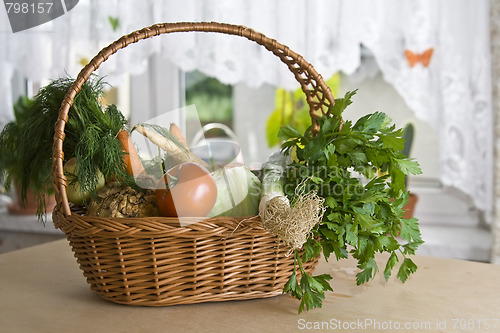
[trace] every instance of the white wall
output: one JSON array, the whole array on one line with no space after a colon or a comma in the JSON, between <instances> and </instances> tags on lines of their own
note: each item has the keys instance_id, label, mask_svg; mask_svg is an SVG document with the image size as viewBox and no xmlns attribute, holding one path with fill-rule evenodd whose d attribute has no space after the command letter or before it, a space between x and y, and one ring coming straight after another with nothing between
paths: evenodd
<instances>
[{"instance_id":1,"label":"white wall","mask_svg":"<svg viewBox=\"0 0 500 333\"><path fill-rule=\"evenodd\" d=\"M349 78L342 74L339 92L339 97L343 96L346 91L350 91L358 89L357 93L353 98L353 102L344 113L344 118L355 121L364 115L378 111L386 113L391 117L398 128L402 128L409 122L413 122L415 126L415 134L412 147L411 156L417 159L422 169L422 175L416 176L411 178L434 179L439 178L438 138L436 133L432 127L427 123L416 118L412 110L408 108L405 102L393 87L385 81L380 73L372 78L368 78L360 82L351 82Z\"/></svg>"},{"instance_id":2,"label":"white wall","mask_svg":"<svg viewBox=\"0 0 500 333\"><path fill-rule=\"evenodd\" d=\"M265 131L266 123L268 117L274 109L275 88L269 85L265 85L257 89L249 87L242 83L234 86L233 91L233 124L234 130L239 139L239 142L245 163L251 167L258 167L265 161L272 151L276 151L280 147L276 147L272 149L267 146Z\"/></svg>"}]
</instances>

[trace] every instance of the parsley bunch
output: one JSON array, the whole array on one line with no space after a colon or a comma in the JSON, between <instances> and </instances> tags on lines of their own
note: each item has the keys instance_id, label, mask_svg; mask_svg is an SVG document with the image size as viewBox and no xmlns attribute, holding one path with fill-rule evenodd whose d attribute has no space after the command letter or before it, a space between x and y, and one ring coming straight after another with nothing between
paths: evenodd
<instances>
[{"instance_id":1,"label":"parsley bunch","mask_svg":"<svg viewBox=\"0 0 500 333\"><path fill-rule=\"evenodd\" d=\"M327 274L312 277L303 268L302 263L312 259L322 253L327 261L333 252L337 260L351 256L357 260L360 271L356 274L357 285L370 281L379 270L375 258L375 252L386 252L391 253L383 271L386 281L400 260L398 252L403 259L396 276L403 282L418 268L407 255L413 255L422 241L417 218L404 219L404 207L410 196L405 187L405 177L409 174L421 174L419 163L401 153L404 146L403 130L391 125L392 120L385 113L377 112L364 116L354 124L350 121L342 121L342 113L350 103L355 91L346 93L344 98L336 99L329 115L319 119L319 131L315 135L310 127L302 134L290 126L283 126L278 134L284 142L281 147L285 153L293 155L293 162L288 166L285 176L285 192L292 200L298 184L305 182L308 189L317 191L318 195L325 199L326 210L322 221L316 225L304 246L302 255L295 251L295 269L283 290L300 300L299 312L322 306L325 291L332 290L328 281L333 278ZM301 278L297 277L297 265Z\"/></svg>"}]
</instances>

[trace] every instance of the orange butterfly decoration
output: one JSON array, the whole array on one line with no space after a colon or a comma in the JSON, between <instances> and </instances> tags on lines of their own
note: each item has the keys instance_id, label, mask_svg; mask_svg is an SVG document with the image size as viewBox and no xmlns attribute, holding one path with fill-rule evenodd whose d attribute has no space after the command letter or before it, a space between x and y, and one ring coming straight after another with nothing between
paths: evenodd
<instances>
[{"instance_id":1,"label":"orange butterfly decoration","mask_svg":"<svg viewBox=\"0 0 500 333\"><path fill-rule=\"evenodd\" d=\"M429 64L434 51L433 48L428 49L422 53L413 53L413 52L409 50L405 50L405 55L408 61L410 67L414 67L417 63L421 63L424 67L428 67Z\"/></svg>"}]
</instances>

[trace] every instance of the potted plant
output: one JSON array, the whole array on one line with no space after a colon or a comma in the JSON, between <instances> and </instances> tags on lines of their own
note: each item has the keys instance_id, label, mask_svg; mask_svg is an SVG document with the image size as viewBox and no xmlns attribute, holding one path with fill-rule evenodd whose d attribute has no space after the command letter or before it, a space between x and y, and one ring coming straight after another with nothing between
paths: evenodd
<instances>
[{"instance_id":1,"label":"potted plant","mask_svg":"<svg viewBox=\"0 0 500 333\"><path fill-rule=\"evenodd\" d=\"M404 128L404 131L402 137L405 141L404 146L402 153L406 156L410 156L413 141L414 133L414 126L412 123L408 123ZM414 216L414 212L416 204L418 200L418 195L410 191L408 202L404 207L405 211L405 218L409 219ZM408 176L406 176L405 181L405 187L408 188Z\"/></svg>"},{"instance_id":2,"label":"potted plant","mask_svg":"<svg viewBox=\"0 0 500 333\"><path fill-rule=\"evenodd\" d=\"M30 164L31 160L37 152L29 149L30 143L25 141L26 135L26 125L31 121L30 118L37 117L39 110L37 101L22 95L17 101L14 106L14 112L15 120L5 125L0 134L0 179L4 184L6 190L10 190L13 186L17 197L8 207L10 214L37 214L41 215L52 211L55 201L51 184L51 167L50 163L36 166L27 170L26 165ZM45 129L40 129L41 133Z\"/></svg>"}]
</instances>

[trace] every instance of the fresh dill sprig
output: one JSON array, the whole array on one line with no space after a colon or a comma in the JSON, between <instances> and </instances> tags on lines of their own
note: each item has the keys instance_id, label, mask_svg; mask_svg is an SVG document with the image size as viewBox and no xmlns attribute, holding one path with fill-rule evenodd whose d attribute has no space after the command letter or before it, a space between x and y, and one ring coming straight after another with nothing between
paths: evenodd
<instances>
[{"instance_id":1,"label":"fresh dill sprig","mask_svg":"<svg viewBox=\"0 0 500 333\"><path fill-rule=\"evenodd\" d=\"M92 76L83 85L80 92L76 95L68 114L68 119L65 129L65 138L63 146L65 161L75 156L79 167L78 180L83 191L92 192L98 181L98 169L102 172L107 180L112 177L129 184L134 181L126 172L121 146L116 137L120 129L124 128L127 122L125 118L113 104L105 109L101 104L105 83L96 76ZM18 126L19 134L22 139L17 141L17 151L19 155L19 179L24 197L29 187L39 194L43 194L51 189L52 146L55 132L54 127L58 117L60 106L65 95L74 82L72 78L59 78L44 86L34 98L30 111ZM37 216L43 218L46 208L41 204Z\"/></svg>"}]
</instances>

